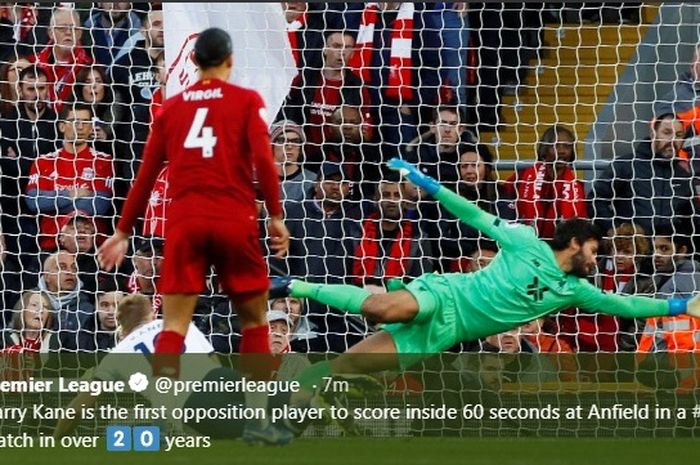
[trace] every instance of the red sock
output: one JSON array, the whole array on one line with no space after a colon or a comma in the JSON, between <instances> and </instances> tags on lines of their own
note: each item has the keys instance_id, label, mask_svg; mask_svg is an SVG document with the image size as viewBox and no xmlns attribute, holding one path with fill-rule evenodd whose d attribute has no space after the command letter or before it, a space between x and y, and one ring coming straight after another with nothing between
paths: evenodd
<instances>
[{"instance_id":1,"label":"red sock","mask_svg":"<svg viewBox=\"0 0 700 465\"><path fill-rule=\"evenodd\" d=\"M155 343L155 353L152 362L153 376L159 377L163 376L173 378L178 378L180 370L180 357L184 343L184 336L174 331L164 330L157 337Z\"/></svg>"},{"instance_id":2,"label":"red sock","mask_svg":"<svg viewBox=\"0 0 700 465\"><path fill-rule=\"evenodd\" d=\"M270 380L273 369L273 358L270 353L269 332L269 325L262 325L242 330L242 338L239 351L241 354L241 360L240 367L243 374L248 375L257 380Z\"/></svg>"},{"instance_id":3,"label":"red sock","mask_svg":"<svg viewBox=\"0 0 700 465\"><path fill-rule=\"evenodd\" d=\"M161 354L165 353L174 354L178 354L182 353L184 342L184 336L174 331L168 330L163 330L158 336L155 342L155 354Z\"/></svg>"}]
</instances>

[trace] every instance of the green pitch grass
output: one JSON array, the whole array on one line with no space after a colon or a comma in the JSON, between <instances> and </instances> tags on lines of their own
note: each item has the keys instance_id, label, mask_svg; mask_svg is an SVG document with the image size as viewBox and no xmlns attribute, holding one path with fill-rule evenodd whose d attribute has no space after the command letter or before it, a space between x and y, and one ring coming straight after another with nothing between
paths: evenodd
<instances>
[{"instance_id":1,"label":"green pitch grass","mask_svg":"<svg viewBox=\"0 0 700 465\"><path fill-rule=\"evenodd\" d=\"M195 465L224 464L262 465L290 464L353 465L399 464L404 465L452 465L640 465L666 463L697 463L700 447L697 439L540 439L536 438L516 439L450 439L427 438L397 439L329 438L325 439L301 439L286 447L250 447L239 441L214 441L210 449L186 449L173 452L106 452L104 442L98 443L98 448L87 450L63 449L1 450L4 463L67 465L93 464L100 465L159 465L172 464Z\"/></svg>"}]
</instances>

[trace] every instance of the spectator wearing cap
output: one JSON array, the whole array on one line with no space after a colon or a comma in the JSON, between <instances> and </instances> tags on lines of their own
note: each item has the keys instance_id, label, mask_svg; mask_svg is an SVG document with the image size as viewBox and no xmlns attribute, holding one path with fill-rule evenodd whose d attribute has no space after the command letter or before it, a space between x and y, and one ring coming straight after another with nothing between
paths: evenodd
<instances>
[{"instance_id":1,"label":"spectator wearing cap","mask_svg":"<svg viewBox=\"0 0 700 465\"><path fill-rule=\"evenodd\" d=\"M267 319L270 329L270 348L272 354L280 354L290 352L290 334L292 322L287 313L279 310L269 310L267 313Z\"/></svg>"},{"instance_id":2,"label":"spectator wearing cap","mask_svg":"<svg viewBox=\"0 0 700 465\"><path fill-rule=\"evenodd\" d=\"M59 249L64 250L75 256L78 273L78 278L82 281L84 290L88 292L95 292L96 288L96 278L99 268L96 257L96 249L97 227L93 218L81 211L76 211L62 219L59 229L58 239Z\"/></svg>"},{"instance_id":3,"label":"spectator wearing cap","mask_svg":"<svg viewBox=\"0 0 700 465\"><path fill-rule=\"evenodd\" d=\"M306 169L302 165L305 140L303 129L293 121L285 120L273 124L270 130L270 136L273 146L273 151L282 189L282 200L284 204L289 202L296 203L301 202L312 187L317 178L317 174Z\"/></svg>"},{"instance_id":4,"label":"spectator wearing cap","mask_svg":"<svg viewBox=\"0 0 700 465\"><path fill-rule=\"evenodd\" d=\"M283 264L270 259L272 266L279 269L287 268L288 274L314 282L335 283L346 283L351 274L355 242L361 237L360 210L347 200L353 184L347 180L348 172L342 164L327 162L322 165L320 175L306 199L302 203L288 205L285 222L290 232L290 250ZM365 336L366 328L365 323L346 314L329 314L328 307L315 303L309 303L309 319L318 326L319 332L339 334L343 336L329 350L342 352Z\"/></svg>"},{"instance_id":5,"label":"spectator wearing cap","mask_svg":"<svg viewBox=\"0 0 700 465\"><path fill-rule=\"evenodd\" d=\"M92 336L91 332L95 309L90 296L83 289L82 283L78 278L75 257L66 251L60 251L50 254L44 262L39 281L39 289L47 294L55 315L54 328L57 332L55 341L50 345L60 350L76 351L81 350L89 350L92 345Z\"/></svg>"},{"instance_id":6,"label":"spectator wearing cap","mask_svg":"<svg viewBox=\"0 0 700 465\"><path fill-rule=\"evenodd\" d=\"M297 355L291 354L290 337L292 322L289 316L286 312L278 310L269 310L267 313L267 319L270 329L270 344L271 352L274 356L275 371L275 379L282 380L289 380L294 379L303 371L311 365L307 358ZM288 354L283 357L279 356L283 354Z\"/></svg>"},{"instance_id":7,"label":"spectator wearing cap","mask_svg":"<svg viewBox=\"0 0 700 465\"><path fill-rule=\"evenodd\" d=\"M274 299L270 303L270 310L273 310L285 312L291 320L290 333L290 342L292 351L305 353L310 352L326 352L328 347L327 337L338 337L335 335L320 334L317 330L317 326L309 319L307 309L306 301L302 299L290 297Z\"/></svg>"},{"instance_id":8,"label":"spectator wearing cap","mask_svg":"<svg viewBox=\"0 0 700 465\"><path fill-rule=\"evenodd\" d=\"M138 293L143 294L151 298L154 313L159 313L162 305L162 295L157 291L156 284L160 275L163 259L164 240L157 238L151 238L143 240L134 253L133 260L134 271L129 278L127 286L129 293Z\"/></svg>"}]
</instances>

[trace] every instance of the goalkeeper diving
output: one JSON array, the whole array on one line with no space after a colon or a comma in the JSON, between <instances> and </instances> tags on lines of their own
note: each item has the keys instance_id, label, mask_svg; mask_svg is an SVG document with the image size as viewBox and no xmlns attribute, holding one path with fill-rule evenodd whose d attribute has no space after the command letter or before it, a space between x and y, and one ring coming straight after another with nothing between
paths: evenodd
<instances>
[{"instance_id":1,"label":"goalkeeper diving","mask_svg":"<svg viewBox=\"0 0 700 465\"><path fill-rule=\"evenodd\" d=\"M443 351L462 341L471 341L512 329L539 318L570 307L629 318L644 318L687 314L700 318L700 298L663 300L639 296L623 296L604 292L585 279L595 270L597 253L602 236L598 228L586 219L570 219L559 224L551 241L539 240L532 227L505 221L480 209L477 205L442 186L434 179L420 172L413 164L394 158L387 165L439 201L450 213L498 242L501 249L489 266L475 273L425 274L406 285L399 281L389 281L387 294L372 294L365 289L349 285L332 285L311 283L285 277L272 278L271 298L287 295L297 298L307 298L349 313L361 315L374 322L384 324L383 329L354 346L333 361L317 363L301 374L299 380L308 393L324 377L340 374L374 373L385 370L404 369L424 358ZM385 354L366 358L352 354Z\"/></svg>"}]
</instances>

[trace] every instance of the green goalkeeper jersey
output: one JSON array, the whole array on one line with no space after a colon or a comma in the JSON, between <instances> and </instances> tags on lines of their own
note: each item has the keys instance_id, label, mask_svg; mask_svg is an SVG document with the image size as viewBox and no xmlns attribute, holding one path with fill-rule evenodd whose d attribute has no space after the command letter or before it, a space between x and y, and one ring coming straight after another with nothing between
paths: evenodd
<instances>
[{"instance_id":1,"label":"green goalkeeper jersey","mask_svg":"<svg viewBox=\"0 0 700 465\"><path fill-rule=\"evenodd\" d=\"M444 275L452 290L457 309L457 318L466 332L462 337L470 340L505 331L541 317L566 308L574 307L632 318L664 314L668 311L668 303L662 300L605 293L584 279L564 273L560 268L550 246L537 238L532 228L495 219L486 233L499 243L501 250L488 266L479 272L467 274L458 273Z\"/></svg>"},{"instance_id":2,"label":"green goalkeeper jersey","mask_svg":"<svg viewBox=\"0 0 700 465\"><path fill-rule=\"evenodd\" d=\"M543 316L571 307L631 318L667 315L669 311L668 301L638 296L622 296L604 292L584 279L563 272L557 262L553 251L547 243L537 238L534 229L524 225L509 223L480 209L475 205L442 186L435 196L449 211L466 223L478 229L498 242L501 250L487 267L475 273L425 274L406 287L418 300L420 309L415 321L389 325L385 328L394 335L400 352L438 351L456 342L477 339L512 329Z\"/></svg>"}]
</instances>

